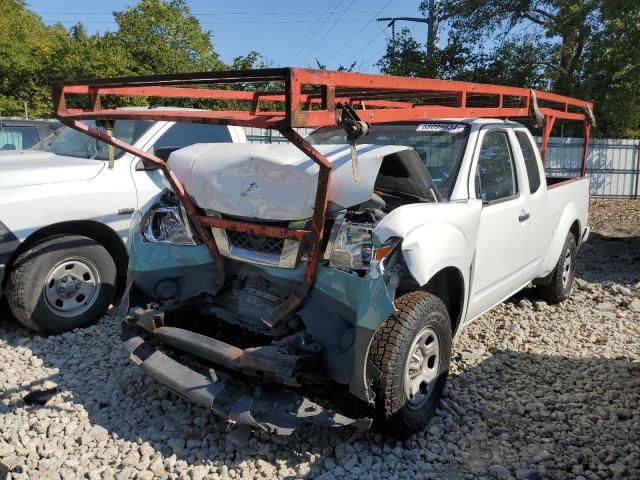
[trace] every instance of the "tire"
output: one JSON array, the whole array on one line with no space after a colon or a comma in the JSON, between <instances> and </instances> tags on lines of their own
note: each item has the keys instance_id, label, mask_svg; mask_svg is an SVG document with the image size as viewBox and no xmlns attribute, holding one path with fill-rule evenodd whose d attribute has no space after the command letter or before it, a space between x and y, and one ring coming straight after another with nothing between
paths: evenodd
<instances>
[{"instance_id":1,"label":"tire","mask_svg":"<svg viewBox=\"0 0 640 480\"><path fill-rule=\"evenodd\" d=\"M550 304L557 304L567 299L571 293L575 276L575 263L577 247L575 238L573 234L569 233L566 239L558 262L552 274L550 282L545 285L537 285L537 292L541 298Z\"/></svg>"},{"instance_id":2,"label":"tire","mask_svg":"<svg viewBox=\"0 0 640 480\"><path fill-rule=\"evenodd\" d=\"M370 353L370 359L382 374L375 386L376 395L375 406L376 413L375 426L385 434L399 439L403 439L423 429L436 410L448 376L451 355L452 331L450 319L444 303L437 297L426 292L417 291L400 296L395 303L397 312L385 321L375 334ZM410 381L412 376L410 367L415 367L418 357L423 359L422 365L426 367L426 377L421 380ZM419 381L420 391L413 388L414 394L408 393Z\"/></svg>"},{"instance_id":3,"label":"tire","mask_svg":"<svg viewBox=\"0 0 640 480\"><path fill-rule=\"evenodd\" d=\"M95 324L105 313L114 298L116 278L116 267L113 259L105 248L90 238L79 236L62 236L46 240L37 244L17 257L8 276L6 293L8 304L15 318L25 326L35 331L46 334L55 334Z\"/></svg>"}]
</instances>

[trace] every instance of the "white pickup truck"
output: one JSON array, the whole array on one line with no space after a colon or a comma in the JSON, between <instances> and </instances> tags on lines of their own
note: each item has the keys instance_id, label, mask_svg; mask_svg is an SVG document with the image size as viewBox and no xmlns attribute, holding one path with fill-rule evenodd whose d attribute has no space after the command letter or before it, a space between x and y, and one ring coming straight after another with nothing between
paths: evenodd
<instances>
[{"instance_id":1,"label":"white pickup truck","mask_svg":"<svg viewBox=\"0 0 640 480\"><path fill-rule=\"evenodd\" d=\"M70 128L62 128L29 150L0 152L0 293L5 297L13 315L26 326L44 333L58 333L97 322L112 302L116 293L124 289L128 258L125 246L133 212L141 208L163 188L160 171L154 171L130 154L115 150L114 161L110 163L107 145ZM244 131L239 127L158 121L120 120L115 123L114 135L145 151L152 151L166 158L171 151L199 142L246 142Z\"/></svg>"},{"instance_id":2,"label":"white pickup truck","mask_svg":"<svg viewBox=\"0 0 640 480\"><path fill-rule=\"evenodd\" d=\"M348 391L366 406L354 416L373 417L383 431L401 438L421 429L435 410L446 381L453 341L463 327L531 282L547 302L561 302L571 294L577 249L588 236L589 181L585 178L546 178L539 152L529 131L520 124L491 118L374 124L353 157L343 127L324 127L307 138L333 165L321 261L306 300L290 317L277 323L269 321L301 281L308 254L304 242L213 228L213 236L224 263L225 278L220 279L209 251L191 226L174 194L169 189L133 223L129 269L131 291L146 307L131 310L122 335L132 360L153 377L189 399L235 420L282 433L307 422L328 425L365 425L368 420L340 415L307 399L292 400L298 393L288 389L255 389L255 384L299 386L321 382ZM171 153L168 164L203 215L273 226L303 228L313 215L317 169L305 154L292 145L227 145L219 147L200 144ZM197 357L200 363L182 363L150 345L158 341ZM223 370L200 369L201 363ZM229 371L243 374L240 382Z\"/></svg>"}]
</instances>

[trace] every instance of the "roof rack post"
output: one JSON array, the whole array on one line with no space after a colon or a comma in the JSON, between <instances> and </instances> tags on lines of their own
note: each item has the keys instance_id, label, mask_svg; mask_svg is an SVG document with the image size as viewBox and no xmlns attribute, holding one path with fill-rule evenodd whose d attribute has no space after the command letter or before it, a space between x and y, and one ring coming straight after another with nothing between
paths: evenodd
<instances>
[{"instance_id":1,"label":"roof rack post","mask_svg":"<svg viewBox=\"0 0 640 480\"><path fill-rule=\"evenodd\" d=\"M540 151L543 165L546 169L547 166L547 158L548 143L549 139L555 120L555 116L551 115L544 115L544 119L542 127L542 135L541 146Z\"/></svg>"},{"instance_id":2,"label":"roof rack post","mask_svg":"<svg viewBox=\"0 0 640 480\"><path fill-rule=\"evenodd\" d=\"M583 153L581 167L581 175L582 177L586 176L587 166L587 162L589 150L590 137L591 131L591 123L587 121L583 122L584 132L584 140Z\"/></svg>"}]
</instances>

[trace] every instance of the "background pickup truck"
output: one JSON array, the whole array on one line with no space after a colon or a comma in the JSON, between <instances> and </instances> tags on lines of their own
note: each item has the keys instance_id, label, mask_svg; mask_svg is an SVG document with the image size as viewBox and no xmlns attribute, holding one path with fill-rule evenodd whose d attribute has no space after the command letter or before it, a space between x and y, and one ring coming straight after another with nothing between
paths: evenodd
<instances>
[{"instance_id":1,"label":"background pickup truck","mask_svg":"<svg viewBox=\"0 0 640 480\"><path fill-rule=\"evenodd\" d=\"M65 126L28 150L0 152L0 294L4 296L15 318L28 327L41 332L57 333L88 325L98 321L112 302L117 291L124 287L128 257L125 246L133 213L163 189L160 173L130 154L115 149L113 162L109 161L108 145ZM145 151L152 151L166 158L171 151L199 142L246 142L245 135L241 127L178 123L162 121L119 120L115 122L114 135Z\"/></svg>"},{"instance_id":2,"label":"background pickup truck","mask_svg":"<svg viewBox=\"0 0 640 480\"><path fill-rule=\"evenodd\" d=\"M322 127L306 139L333 164L322 259L307 298L292 318L280 322L275 314L301 279L307 258L304 243L213 227L215 242L224 260L224 278L219 278L208 249L194 233L174 194L169 190L142 215L132 230L130 277L133 290L147 298L131 315L122 335L133 360L147 372L182 395L217 412L260 427L285 433L299 423L362 424L364 420L329 414L308 400L293 404L310 406L301 412L264 390L261 397L224 376L202 375L157 351L144 359L137 354L146 336L233 371L241 371L252 383L278 382L292 387L322 381L341 385L371 408L380 429L402 438L422 428L435 409L447 379L453 338L468 323L533 281L548 302L561 302L571 293L577 248L587 237L589 186L587 178L546 179L540 155L528 130L519 123L492 119L471 119L372 125L370 135L360 138L355 163L343 127ZM171 154L168 164L195 203L207 216L264 224L264 233L274 226L303 227L312 216L317 173L301 150L289 145L194 145ZM231 388L235 396L215 395Z\"/></svg>"}]
</instances>

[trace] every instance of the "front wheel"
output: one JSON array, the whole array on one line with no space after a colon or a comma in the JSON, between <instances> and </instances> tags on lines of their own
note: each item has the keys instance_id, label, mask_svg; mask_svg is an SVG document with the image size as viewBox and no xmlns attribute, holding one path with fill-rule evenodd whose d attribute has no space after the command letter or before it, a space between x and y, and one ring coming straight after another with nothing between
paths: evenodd
<instances>
[{"instance_id":1,"label":"front wheel","mask_svg":"<svg viewBox=\"0 0 640 480\"><path fill-rule=\"evenodd\" d=\"M116 272L115 263L106 249L90 238L79 236L61 236L41 242L17 257L8 278L7 287L7 301L14 316L25 326L41 333L60 333L81 327L85 327L95 323L102 317L113 300L115 290Z\"/></svg>"},{"instance_id":2,"label":"front wheel","mask_svg":"<svg viewBox=\"0 0 640 480\"><path fill-rule=\"evenodd\" d=\"M550 282L545 285L538 285L537 290L540 296L546 301L551 304L557 304L567 299L571 293L575 277L576 255L577 247L575 238L573 234L569 233L565 241L560 257L552 274Z\"/></svg>"},{"instance_id":3,"label":"front wheel","mask_svg":"<svg viewBox=\"0 0 640 480\"><path fill-rule=\"evenodd\" d=\"M405 294L395 301L397 312L384 322L375 334L370 353L370 359L381 372L376 388L376 426L387 435L402 439L422 429L435 412L444 388L449 370L452 342L452 332L450 319L444 303L437 297L426 292L417 291Z\"/></svg>"}]
</instances>

